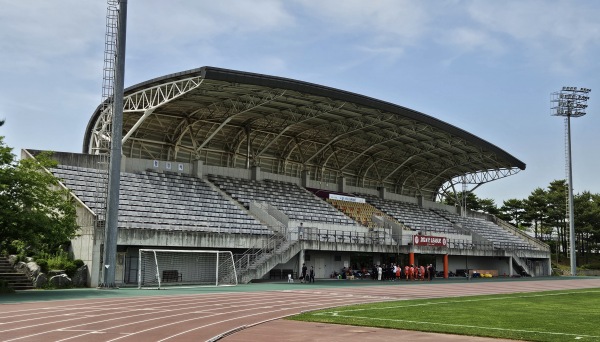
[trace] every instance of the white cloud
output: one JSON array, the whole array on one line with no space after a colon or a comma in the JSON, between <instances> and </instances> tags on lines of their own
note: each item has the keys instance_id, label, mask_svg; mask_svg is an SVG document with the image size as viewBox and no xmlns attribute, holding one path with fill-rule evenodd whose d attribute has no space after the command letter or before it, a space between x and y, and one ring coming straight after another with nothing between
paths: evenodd
<instances>
[{"instance_id":1,"label":"white cloud","mask_svg":"<svg viewBox=\"0 0 600 342\"><path fill-rule=\"evenodd\" d=\"M172 49L191 42L206 42L218 37L233 35L248 34L280 29L293 24L294 20L293 16L286 12L283 2L271 0L253 1L238 0L234 1L180 1L146 0L138 3L130 2L128 14L133 28L131 32L146 45L159 47L163 44Z\"/></svg>"},{"instance_id":2,"label":"white cloud","mask_svg":"<svg viewBox=\"0 0 600 342\"><path fill-rule=\"evenodd\" d=\"M585 1L547 1L535 0L533 1L471 1L468 7L468 15L484 30L508 43L512 40L520 45L521 49L533 59L540 61L558 71L569 69L568 64L574 62L596 62L586 59L587 53L592 49L596 49L600 44L600 23L597 19L600 15L600 9L597 2Z\"/></svg>"},{"instance_id":3,"label":"white cloud","mask_svg":"<svg viewBox=\"0 0 600 342\"><path fill-rule=\"evenodd\" d=\"M80 53L94 48L102 34L104 21L103 17L104 7L97 4L93 5L79 1L71 0L63 1L59 4L52 1L41 1L0 1L0 55L0 69L13 72L34 69L39 70L60 65L61 61L67 64L69 59L81 57Z\"/></svg>"},{"instance_id":4,"label":"white cloud","mask_svg":"<svg viewBox=\"0 0 600 342\"><path fill-rule=\"evenodd\" d=\"M484 50L497 53L503 51L504 49L498 40L486 32L466 27L457 27L440 33L442 43L458 47L462 50L467 51L480 50Z\"/></svg>"},{"instance_id":5,"label":"white cloud","mask_svg":"<svg viewBox=\"0 0 600 342\"><path fill-rule=\"evenodd\" d=\"M332 30L347 36L353 35L365 37L361 43L361 49L379 50L379 52L398 54L404 46L413 44L424 35L428 28L432 13L425 3L406 0L386 0L366 2L359 0L347 0L342 2L331 0L320 1L304 0L296 1L312 14L323 19L321 24Z\"/></svg>"}]
</instances>

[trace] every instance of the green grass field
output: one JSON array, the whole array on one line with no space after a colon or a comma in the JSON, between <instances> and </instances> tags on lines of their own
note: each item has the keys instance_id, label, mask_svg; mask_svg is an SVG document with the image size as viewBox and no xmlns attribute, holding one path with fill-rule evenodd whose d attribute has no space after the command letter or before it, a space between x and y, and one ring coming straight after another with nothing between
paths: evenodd
<instances>
[{"instance_id":1,"label":"green grass field","mask_svg":"<svg viewBox=\"0 0 600 342\"><path fill-rule=\"evenodd\" d=\"M418 300L398 301L352 306L309 312L289 318L295 320L422 331L534 341L600 341L600 289L584 289L530 293Z\"/></svg>"}]
</instances>

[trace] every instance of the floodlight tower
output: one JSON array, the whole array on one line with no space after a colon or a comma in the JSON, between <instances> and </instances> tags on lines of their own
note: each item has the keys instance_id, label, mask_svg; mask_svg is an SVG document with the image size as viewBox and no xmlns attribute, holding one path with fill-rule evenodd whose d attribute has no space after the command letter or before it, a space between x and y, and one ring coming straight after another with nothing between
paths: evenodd
<instances>
[{"instance_id":1,"label":"floodlight tower","mask_svg":"<svg viewBox=\"0 0 600 342\"><path fill-rule=\"evenodd\" d=\"M118 231L118 214L121 158L122 140L124 76L126 35L127 0L107 0L107 28L105 44L103 91L103 103L110 115L110 136L104 136L101 140L101 147L98 152L102 165L108 160L108 176L103 214L105 222L102 280L98 287L112 289L116 288L115 275Z\"/></svg>"},{"instance_id":2,"label":"floodlight tower","mask_svg":"<svg viewBox=\"0 0 600 342\"><path fill-rule=\"evenodd\" d=\"M551 93L552 97L551 101L552 105L551 109L552 115L565 117L567 145L566 158L568 178L568 210L570 245L570 257L571 275L576 276L576 249L575 242L574 219L573 187L572 174L571 138L570 121L570 117L580 117L586 114L587 103L591 89L587 88L567 87L562 87L561 91Z\"/></svg>"}]
</instances>

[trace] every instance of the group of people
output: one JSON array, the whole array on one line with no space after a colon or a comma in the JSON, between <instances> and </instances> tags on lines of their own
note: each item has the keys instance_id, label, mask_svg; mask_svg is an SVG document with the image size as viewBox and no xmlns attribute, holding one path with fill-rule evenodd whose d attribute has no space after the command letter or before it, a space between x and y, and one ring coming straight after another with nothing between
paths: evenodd
<instances>
[{"instance_id":1,"label":"group of people","mask_svg":"<svg viewBox=\"0 0 600 342\"><path fill-rule=\"evenodd\" d=\"M412 264L402 267L393 263L386 265L373 265L373 269L371 273L372 279L393 281L398 280L414 281L418 280L423 281L427 280L430 281L435 277L436 272L435 268L432 264L417 266Z\"/></svg>"},{"instance_id":2,"label":"group of people","mask_svg":"<svg viewBox=\"0 0 600 342\"><path fill-rule=\"evenodd\" d=\"M315 281L315 276L314 267L310 265L310 271L308 271L308 269L305 263L303 263L301 270L301 275L300 277L301 283L307 282L308 283L314 283Z\"/></svg>"},{"instance_id":3,"label":"group of people","mask_svg":"<svg viewBox=\"0 0 600 342\"><path fill-rule=\"evenodd\" d=\"M399 280L414 281L418 280L423 281L432 281L436 273L436 269L432 264L417 266L412 264L402 267L393 263L386 265L374 265L370 272L364 267L358 271L345 267L339 273L334 271L331 275L332 278L345 279L363 279L369 276L374 280L383 280L392 281ZM303 263L300 277L301 283L314 283L315 279L315 273L312 265L309 270L305 263Z\"/></svg>"}]
</instances>

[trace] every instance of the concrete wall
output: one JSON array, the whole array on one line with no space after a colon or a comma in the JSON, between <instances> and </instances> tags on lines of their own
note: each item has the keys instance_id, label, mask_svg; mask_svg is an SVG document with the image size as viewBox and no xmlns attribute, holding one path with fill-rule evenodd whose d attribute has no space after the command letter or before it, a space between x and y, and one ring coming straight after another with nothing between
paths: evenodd
<instances>
[{"instance_id":1,"label":"concrete wall","mask_svg":"<svg viewBox=\"0 0 600 342\"><path fill-rule=\"evenodd\" d=\"M455 273L457 269L488 270L497 270L499 275L506 275L510 276L512 270L509 257L495 257L473 256L459 256L453 255L449 257L449 270ZM443 270L443 257L439 255L436 259L436 269L439 271Z\"/></svg>"},{"instance_id":2,"label":"concrete wall","mask_svg":"<svg viewBox=\"0 0 600 342\"><path fill-rule=\"evenodd\" d=\"M313 250L305 251L305 262L308 268L314 266L316 278L329 278L334 271L339 273L342 268L351 266L350 260L351 262L352 253L339 251L337 252L332 252ZM307 260L307 255L310 260Z\"/></svg>"},{"instance_id":3,"label":"concrete wall","mask_svg":"<svg viewBox=\"0 0 600 342\"><path fill-rule=\"evenodd\" d=\"M99 256L94 257L95 226L94 228L95 217L88 209L79 205L76 207L77 217L77 223L80 227L76 237L71 240L71 246L73 255L75 259L81 259L88 267L88 286L97 286L98 284L97 274L92 273L92 270L97 269L97 260Z\"/></svg>"},{"instance_id":4,"label":"concrete wall","mask_svg":"<svg viewBox=\"0 0 600 342\"><path fill-rule=\"evenodd\" d=\"M201 247L210 248L221 248L232 249L237 248L241 249L256 248L261 248L265 237L261 235L223 233L210 233L189 231L173 230L125 229L119 229L118 236L118 245L131 246L165 247L174 248L197 248Z\"/></svg>"}]
</instances>

